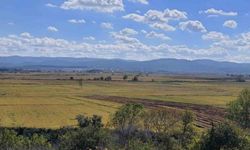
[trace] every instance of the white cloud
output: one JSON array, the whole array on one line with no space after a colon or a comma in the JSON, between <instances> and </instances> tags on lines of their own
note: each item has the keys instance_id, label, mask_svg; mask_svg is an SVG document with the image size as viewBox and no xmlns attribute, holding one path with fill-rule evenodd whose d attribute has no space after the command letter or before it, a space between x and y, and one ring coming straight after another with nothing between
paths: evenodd
<instances>
[{"instance_id":1,"label":"white cloud","mask_svg":"<svg viewBox=\"0 0 250 150\"><path fill-rule=\"evenodd\" d=\"M166 31L175 31L175 27L169 25L169 21L187 19L187 13L183 11L180 11L176 9L169 10L171 9L165 9L164 11L152 10L148 10L145 14L141 15L133 13L123 16L124 19L128 19L133 20L133 21L142 23L147 24L151 27L156 29L160 29Z\"/></svg>"},{"instance_id":2,"label":"white cloud","mask_svg":"<svg viewBox=\"0 0 250 150\"><path fill-rule=\"evenodd\" d=\"M72 19L68 20L69 23L78 24L83 24L87 22L83 19L75 20L77 19Z\"/></svg>"},{"instance_id":3,"label":"white cloud","mask_svg":"<svg viewBox=\"0 0 250 150\"><path fill-rule=\"evenodd\" d=\"M144 16L138 15L139 14L130 13L132 14L128 14L122 17L125 19L130 19L136 22L142 22L143 24L144 20Z\"/></svg>"},{"instance_id":4,"label":"white cloud","mask_svg":"<svg viewBox=\"0 0 250 150\"><path fill-rule=\"evenodd\" d=\"M158 29L166 31L175 31L176 30L175 27L172 26L165 23L156 23L152 24L149 26L155 29Z\"/></svg>"},{"instance_id":5,"label":"white cloud","mask_svg":"<svg viewBox=\"0 0 250 150\"><path fill-rule=\"evenodd\" d=\"M218 10L214 8L209 8L211 9L208 9L204 11L200 11L200 13L202 13L206 14L210 16L236 16L239 14L236 12L232 12L234 11L227 12L222 10Z\"/></svg>"},{"instance_id":6,"label":"white cloud","mask_svg":"<svg viewBox=\"0 0 250 150\"><path fill-rule=\"evenodd\" d=\"M123 11L124 9L123 1L121 0L66 0L61 6L61 8L67 10L71 9L80 10L91 10L99 12L112 13L116 11Z\"/></svg>"},{"instance_id":7,"label":"white cloud","mask_svg":"<svg viewBox=\"0 0 250 150\"><path fill-rule=\"evenodd\" d=\"M136 35L139 33L133 29L129 28L125 28L119 32L121 35L131 36Z\"/></svg>"},{"instance_id":8,"label":"white cloud","mask_svg":"<svg viewBox=\"0 0 250 150\"><path fill-rule=\"evenodd\" d=\"M48 31L53 32L58 32L59 31L56 27L52 26L49 26L47 29Z\"/></svg>"},{"instance_id":9,"label":"white cloud","mask_svg":"<svg viewBox=\"0 0 250 150\"><path fill-rule=\"evenodd\" d=\"M83 37L83 40L94 41L95 39L95 37L91 36L87 37Z\"/></svg>"},{"instance_id":10,"label":"white cloud","mask_svg":"<svg viewBox=\"0 0 250 150\"><path fill-rule=\"evenodd\" d=\"M202 34L202 39L205 40L217 41L228 40L229 38L229 36L222 34L224 33L214 31L210 31L212 32L207 33L203 35Z\"/></svg>"},{"instance_id":11,"label":"white cloud","mask_svg":"<svg viewBox=\"0 0 250 150\"><path fill-rule=\"evenodd\" d=\"M20 34L21 37L30 38L32 38L31 34L27 32L24 32Z\"/></svg>"},{"instance_id":12,"label":"white cloud","mask_svg":"<svg viewBox=\"0 0 250 150\"><path fill-rule=\"evenodd\" d=\"M0 37L0 55L3 56L17 55L24 56L49 56L66 57L64 56L73 57L84 57L107 58L119 58L128 59L143 60L163 58L169 57L176 58L194 59L211 58L218 60L245 61L250 61L250 57L240 57L243 56L250 56L250 32L241 34L232 38L226 40L216 41L206 48L195 48L189 47L185 45L177 45L161 44L157 45L143 44L140 40L133 37L122 35L121 36L119 32L111 34L115 41L111 43L107 43L103 44L98 41L90 41L95 43L82 42L70 41L63 39L58 39L47 37L37 37L33 36L29 33L23 33L20 35L11 35L4 37Z\"/></svg>"},{"instance_id":13,"label":"white cloud","mask_svg":"<svg viewBox=\"0 0 250 150\"><path fill-rule=\"evenodd\" d=\"M139 3L147 5L149 4L148 0L128 0L135 3Z\"/></svg>"},{"instance_id":14,"label":"white cloud","mask_svg":"<svg viewBox=\"0 0 250 150\"><path fill-rule=\"evenodd\" d=\"M153 10L149 10L143 15L134 14L134 13L123 16L124 19L130 19L134 21L139 22L146 23L165 22L165 23L171 20L176 20L187 19L187 13L183 11L180 11L175 9L169 10L171 9L167 9L163 11Z\"/></svg>"},{"instance_id":15,"label":"white cloud","mask_svg":"<svg viewBox=\"0 0 250 150\"><path fill-rule=\"evenodd\" d=\"M189 20L189 21L179 23L179 25L180 29L184 31L195 32L207 32L206 28L205 28L201 22L196 20L196 21Z\"/></svg>"},{"instance_id":16,"label":"white cloud","mask_svg":"<svg viewBox=\"0 0 250 150\"><path fill-rule=\"evenodd\" d=\"M238 26L237 22L233 20L228 20L224 22L223 26L226 27L234 29L235 28Z\"/></svg>"},{"instance_id":17,"label":"white cloud","mask_svg":"<svg viewBox=\"0 0 250 150\"><path fill-rule=\"evenodd\" d=\"M120 31L118 32L111 32L111 36L119 43L139 43L141 42L137 39L133 37L131 37L138 34L138 32L133 29L129 28L125 28Z\"/></svg>"},{"instance_id":18,"label":"white cloud","mask_svg":"<svg viewBox=\"0 0 250 150\"><path fill-rule=\"evenodd\" d=\"M56 8L57 6L57 5L49 3L48 2L45 6L53 8Z\"/></svg>"},{"instance_id":19,"label":"white cloud","mask_svg":"<svg viewBox=\"0 0 250 150\"><path fill-rule=\"evenodd\" d=\"M100 26L105 29L113 29L113 24L108 22L103 22L103 24L102 22Z\"/></svg>"},{"instance_id":20,"label":"white cloud","mask_svg":"<svg viewBox=\"0 0 250 150\"><path fill-rule=\"evenodd\" d=\"M146 37L149 38L155 38L163 40L171 40L171 38L163 34L154 32L155 31L150 31L152 32L146 33Z\"/></svg>"}]
</instances>

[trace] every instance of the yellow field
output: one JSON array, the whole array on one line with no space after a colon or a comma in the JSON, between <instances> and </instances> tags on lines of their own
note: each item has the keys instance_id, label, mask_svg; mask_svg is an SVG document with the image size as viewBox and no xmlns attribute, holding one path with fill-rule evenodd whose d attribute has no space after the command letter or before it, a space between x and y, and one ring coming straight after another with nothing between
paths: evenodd
<instances>
[{"instance_id":1,"label":"yellow field","mask_svg":"<svg viewBox=\"0 0 250 150\"><path fill-rule=\"evenodd\" d=\"M32 76L33 78L24 75L20 77L13 78L13 74L9 79L7 75L2 75L0 81L0 122L1 126L18 126L33 127L56 128L64 126L75 125L75 116L78 114L83 114L90 115L95 114L103 116L105 123L110 115L121 104L105 101L101 101L85 98L85 96L102 95L138 98L144 98L158 100L180 102L200 104L213 105L223 107L230 101L236 98L242 88L250 87L250 82L240 83L229 81L216 81L189 79L184 79L160 76L155 76L145 77L145 81L147 80L155 79L155 82L132 82L118 80L123 77L115 76L117 81L106 82L104 81L83 81L83 87L80 87L78 81L74 80L58 80L52 79L48 80L43 77L41 80L37 80L39 77ZM48 75L43 75L46 77L51 77Z\"/></svg>"}]
</instances>

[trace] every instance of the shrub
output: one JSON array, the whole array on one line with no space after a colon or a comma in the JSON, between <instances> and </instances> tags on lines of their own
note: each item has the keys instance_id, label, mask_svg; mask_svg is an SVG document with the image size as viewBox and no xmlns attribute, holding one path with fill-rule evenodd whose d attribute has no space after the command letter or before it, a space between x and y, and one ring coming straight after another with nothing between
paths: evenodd
<instances>
[{"instance_id":1,"label":"shrub","mask_svg":"<svg viewBox=\"0 0 250 150\"><path fill-rule=\"evenodd\" d=\"M64 150L83 150L94 149L92 150L99 149L104 149L108 147L110 139L108 132L103 129L96 130L96 128L89 126L90 127L82 128L77 129L79 130L69 132L62 136L61 138L60 147L59 149Z\"/></svg>"},{"instance_id":2,"label":"shrub","mask_svg":"<svg viewBox=\"0 0 250 150\"><path fill-rule=\"evenodd\" d=\"M250 128L250 90L248 89L244 89L240 94L237 100L233 101L228 104L228 118L232 120L237 122L238 124L244 128Z\"/></svg>"},{"instance_id":3,"label":"shrub","mask_svg":"<svg viewBox=\"0 0 250 150\"><path fill-rule=\"evenodd\" d=\"M247 148L248 144L249 144L246 138L241 130L235 126L229 123L221 123L217 125L212 127L206 134L202 136L201 140L196 148L196 149L205 150L213 150L232 149L239 149L243 150Z\"/></svg>"},{"instance_id":4,"label":"shrub","mask_svg":"<svg viewBox=\"0 0 250 150\"><path fill-rule=\"evenodd\" d=\"M127 80L128 79L128 75L124 75L123 78L123 80Z\"/></svg>"},{"instance_id":5,"label":"shrub","mask_svg":"<svg viewBox=\"0 0 250 150\"><path fill-rule=\"evenodd\" d=\"M129 103L131 104L127 104L119 108L118 110L113 116L111 120L111 125L117 129L122 135L123 136L129 136L131 132L133 132L138 126L138 122L139 124L142 115L144 111L144 107L140 104L135 104Z\"/></svg>"}]
</instances>

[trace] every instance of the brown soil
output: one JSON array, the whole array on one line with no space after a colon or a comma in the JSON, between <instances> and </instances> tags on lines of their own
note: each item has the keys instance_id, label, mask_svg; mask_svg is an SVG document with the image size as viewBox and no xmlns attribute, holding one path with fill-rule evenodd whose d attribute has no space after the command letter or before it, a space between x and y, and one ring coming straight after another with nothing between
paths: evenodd
<instances>
[{"instance_id":1,"label":"brown soil","mask_svg":"<svg viewBox=\"0 0 250 150\"><path fill-rule=\"evenodd\" d=\"M204 128L210 127L212 122L217 123L223 121L226 113L225 109L217 107L206 105L202 105L185 103L171 102L156 100L148 99L132 98L113 96L94 95L92 96L86 96L86 98L91 99L102 100L120 103L124 104L127 103L140 103L144 105L145 107L150 108L155 108L166 107L178 109L183 110L189 110L193 111L196 115L197 120L195 124L199 127Z\"/></svg>"}]
</instances>

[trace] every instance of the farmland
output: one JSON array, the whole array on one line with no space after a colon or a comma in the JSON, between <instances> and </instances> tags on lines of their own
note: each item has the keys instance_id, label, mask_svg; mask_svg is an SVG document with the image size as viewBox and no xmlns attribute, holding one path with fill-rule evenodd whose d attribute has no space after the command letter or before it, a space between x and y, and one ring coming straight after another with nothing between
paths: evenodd
<instances>
[{"instance_id":1,"label":"farmland","mask_svg":"<svg viewBox=\"0 0 250 150\"><path fill-rule=\"evenodd\" d=\"M116 110L121 104L132 101L137 101L141 102L145 101L154 102L167 102L161 107L170 107L169 103L190 105L212 107L223 109L227 103L235 99L241 90L250 86L250 82L239 82L219 76L197 76L169 75L153 74L139 76L140 82L134 82L130 81L135 74L129 74L129 79L124 81L123 78L124 73L88 73L84 74L78 73L2 73L0 76L0 106L1 110L0 117L0 122L1 126L12 127L25 127L48 128L57 128L65 126L71 126L76 124L75 115L82 114L90 115L95 114L103 116L105 124L108 120L110 114ZM102 76L111 76L113 81L94 81L93 78ZM187 109L192 107L183 107Z\"/></svg>"}]
</instances>

